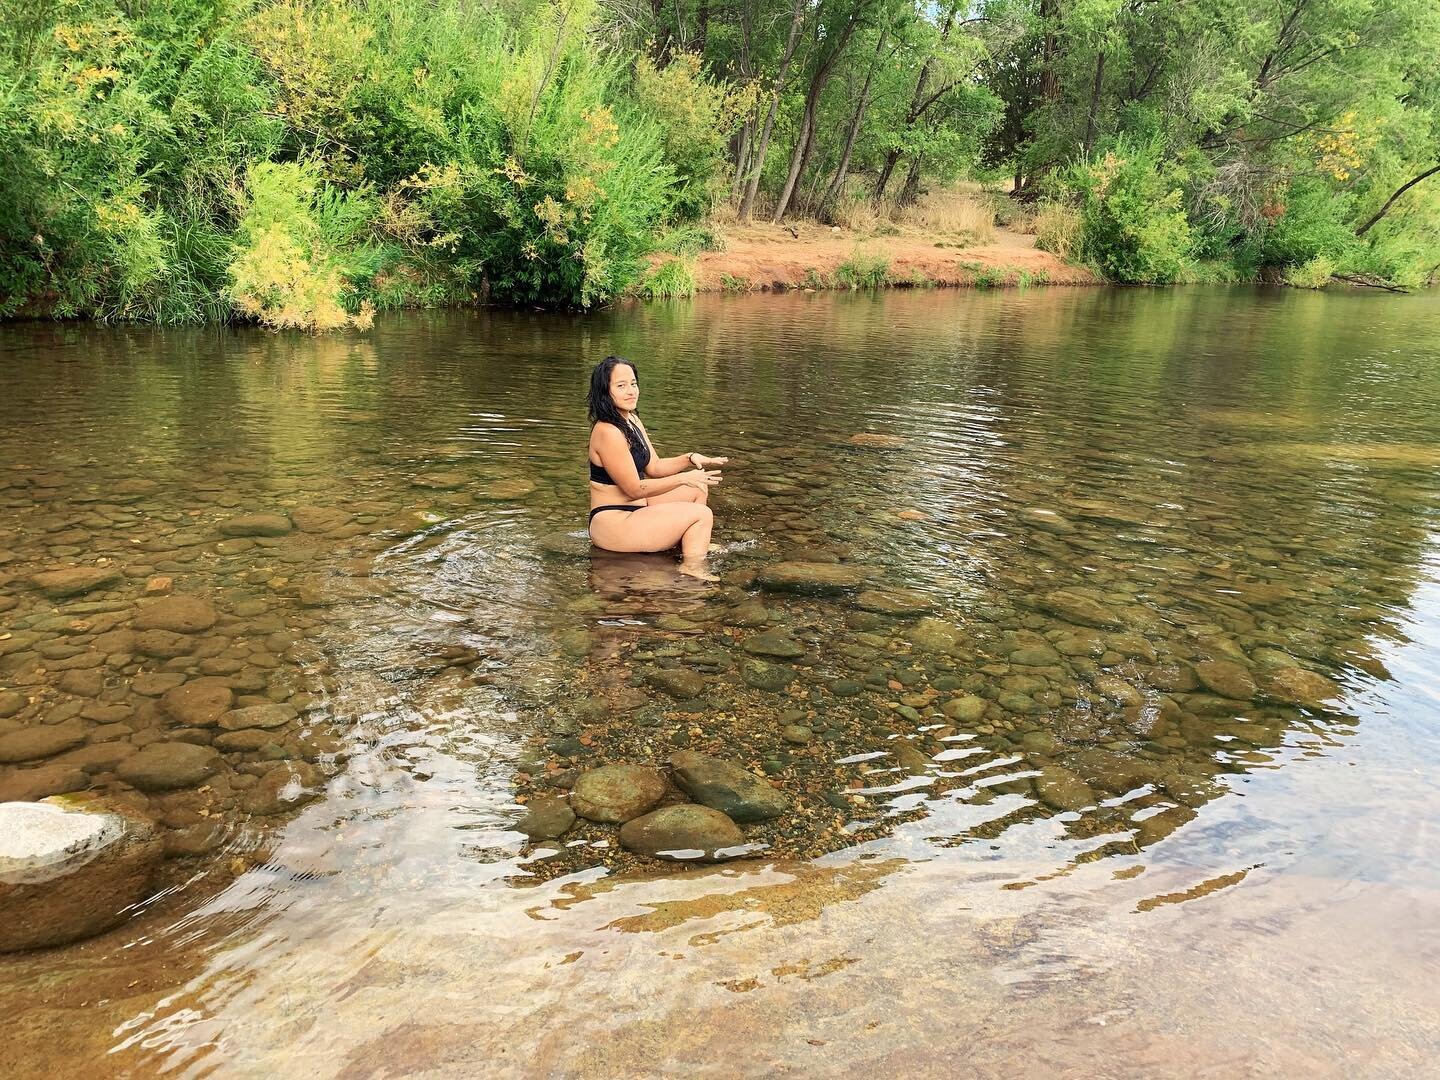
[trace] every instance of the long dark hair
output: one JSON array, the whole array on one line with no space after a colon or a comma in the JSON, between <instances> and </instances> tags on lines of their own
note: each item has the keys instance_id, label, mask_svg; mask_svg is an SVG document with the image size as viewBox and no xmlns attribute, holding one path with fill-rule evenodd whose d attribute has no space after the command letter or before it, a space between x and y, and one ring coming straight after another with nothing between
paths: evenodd
<instances>
[{"instance_id":1,"label":"long dark hair","mask_svg":"<svg viewBox=\"0 0 1440 1080\"><path fill-rule=\"evenodd\" d=\"M633 423L627 422L614 402L609 387L613 369L620 365L629 366L635 373L637 386L639 382L638 369L633 362L612 354L596 365L592 372L588 397L589 420L593 425L600 422L613 424L623 432L629 444L637 448L644 447L643 438Z\"/></svg>"}]
</instances>

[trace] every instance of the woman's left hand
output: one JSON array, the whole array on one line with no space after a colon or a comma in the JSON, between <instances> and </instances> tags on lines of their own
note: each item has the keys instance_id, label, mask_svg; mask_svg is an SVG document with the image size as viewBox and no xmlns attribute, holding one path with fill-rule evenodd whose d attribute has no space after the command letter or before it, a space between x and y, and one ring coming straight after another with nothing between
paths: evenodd
<instances>
[{"instance_id":1,"label":"woman's left hand","mask_svg":"<svg viewBox=\"0 0 1440 1080\"><path fill-rule=\"evenodd\" d=\"M692 461L699 469L711 469L726 465L729 461L729 457L709 457L698 453L692 454Z\"/></svg>"}]
</instances>

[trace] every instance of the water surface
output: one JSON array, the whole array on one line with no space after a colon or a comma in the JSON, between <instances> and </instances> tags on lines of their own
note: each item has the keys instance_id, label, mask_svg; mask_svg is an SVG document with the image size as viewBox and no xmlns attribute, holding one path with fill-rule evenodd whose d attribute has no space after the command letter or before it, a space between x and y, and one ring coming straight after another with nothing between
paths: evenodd
<instances>
[{"instance_id":1,"label":"water surface","mask_svg":"<svg viewBox=\"0 0 1440 1080\"><path fill-rule=\"evenodd\" d=\"M1437 1047L1440 873L1435 868L1440 702L1440 298L1199 289L1054 291L708 298L584 318L467 312L393 317L362 338L23 325L2 328L0 683L26 700L0 730L79 724L85 745L0 770L0 787L70 762L70 784L140 808L167 834L166 890L117 930L83 945L0 961L0 997L18 1035L21 1072L67 1071L102 1060L117 1073L356 1075L849 1073L862 1068L986 1075L1025 1066L1078 1075L1423 1074ZM664 454L696 449L732 457L716 496L719 586L684 580L667 557L592 558L583 539L586 371L612 351L637 360L645 420ZM681 871L625 854L612 827L579 823L555 845L532 845L515 828L527 799L563 793L579 771L607 761L660 762L682 747L732 758L772 778L791 810L747 832L752 858ZM296 715L261 739L232 740L166 712L166 690L205 678L231 687L237 704L288 703ZM216 623L159 656L125 636L153 578L213 606ZM125 755L170 740L215 746L224 764L201 785L145 795L121 779ZM766 567L797 558L863 569L866 586L834 597L796 596L759 587ZM71 599L47 599L28 580L46 569L99 564L123 571L115 584ZM271 769L304 762L317 797L297 810L254 803ZM225 522L255 513L286 514L299 526L279 537L225 537Z\"/></svg>"}]
</instances>

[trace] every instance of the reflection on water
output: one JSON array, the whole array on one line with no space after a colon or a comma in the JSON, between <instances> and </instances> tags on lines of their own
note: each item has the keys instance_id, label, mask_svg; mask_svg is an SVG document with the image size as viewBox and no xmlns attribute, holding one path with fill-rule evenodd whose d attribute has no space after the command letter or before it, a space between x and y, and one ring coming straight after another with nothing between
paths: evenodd
<instances>
[{"instance_id":1,"label":"reflection on water","mask_svg":"<svg viewBox=\"0 0 1440 1080\"><path fill-rule=\"evenodd\" d=\"M1440 706L1440 558L1435 541L1440 433L1440 302L1200 290L717 298L580 319L463 313L396 318L360 339L28 326L5 328L0 547L0 739L54 725L79 743L0 766L4 797L83 788L142 810L166 832L168 889L121 929L85 945L7 960L0 996L22 1033L28 1071L55 1071L104 1051L122 1069L263 1072L302 1065L327 1075L494 1071L621 1075L666 1068L727 1073L1031 1066L1184 1075L1198 1069L1419 1071L1439 1035L1426 967L1437 959L1433 851ZM732 457L717 496L718 586L681 577L667 556L591 556L583 532L584 374L609 351L638 360L645 415L664 452L700 448ZM579 821L556 842L531 844L515 828L527 801L564 793L583 769L611 761L662 763L682 748L737 760L784 793L787 813L745 829L764 855L710 870L670 870L621 849L613 827ZM123 762L144 747L181 741L212 747L218 770L198 786L137 791ZM236 706L287 703L294 715L276 727L225 732L185 714L177 686L226 686ZM148 581L212 609L202 631L136 630ZM307 762L324 796L287 807L256 799L278 762ZM792 563L857 572L855 587L821 596L778 588L774 567ZM84 594L45 595L33 575L84 566L120 571Z\"/></svg>"}]
</instances>

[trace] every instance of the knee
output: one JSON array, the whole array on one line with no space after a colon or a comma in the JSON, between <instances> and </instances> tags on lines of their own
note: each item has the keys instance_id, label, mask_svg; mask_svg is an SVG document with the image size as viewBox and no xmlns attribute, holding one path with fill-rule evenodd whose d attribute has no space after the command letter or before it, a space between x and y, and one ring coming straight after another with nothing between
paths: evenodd
<instances>
[{"instance_id":1,"label":"knee","mask_svg":"<svg viewBox=\"0 0 1440 1080\"><path fill-rule=\"evenodd\" d=\"M702 503L694 507L695 513L695 523L705 525L713 524L713 511L706 505Z\"/></svg>"}]
</instances>

